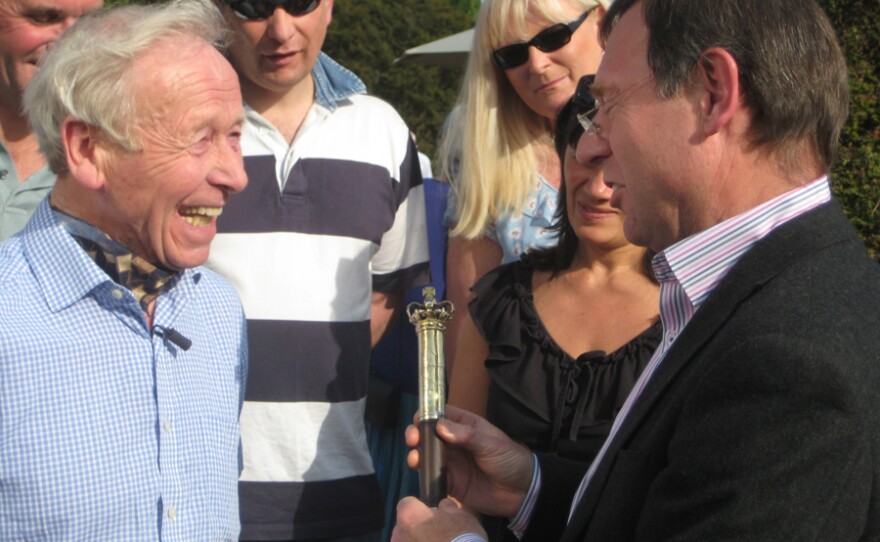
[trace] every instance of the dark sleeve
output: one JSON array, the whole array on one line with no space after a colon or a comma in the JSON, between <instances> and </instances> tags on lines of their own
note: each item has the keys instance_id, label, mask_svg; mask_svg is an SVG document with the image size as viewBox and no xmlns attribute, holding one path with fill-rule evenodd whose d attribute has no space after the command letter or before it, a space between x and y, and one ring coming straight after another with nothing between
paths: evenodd
<instances>
[{"instance_id":1,"label":"dark sleeve","mask_svg":"<svg viewBox=\"0 0 880 542\"><path fill-rule=\"evenodd\" d=\"M475 296L469 304L468 309L476 327L489 346L489 355L486 364L502 363L516 360L520 358L522 350L519 296L524 295L523 288L518 281L520 262L514 262L499 267L489 272L475 283L472 289Z\"/></svg>"},{"instance_id":2,"label":"dark sleeve","mask_svg":"<svg viewBox=\"0 0 880 542\"><path fill-rule=\"evenodd\" d=\"M662 448L667 462L650 483L635 531L635 540L744 540L767 541L796 540L863 541L868 506L876 480L871 439L876 416L868 406L876 403L877 392L857 373L864 370L865 358L843 355L845 348L832 353L814 341L774 333L752 336L723 351L720 345L707 354L718 361L690 385L667 444Z\"/></svg>"},{"instance_id":3,"label":"dark sleeve","mask_svg":"<svg viewBox=\"0 0 880 542\"><path fill-rule=\"evenodd\" d=\"M545 542L559 540L566 526L573 498L588 468L587 464L564 459L552 454L538 454L541 471L542 486L529 526L521 542Z\"/></svg>"}]
</instances>

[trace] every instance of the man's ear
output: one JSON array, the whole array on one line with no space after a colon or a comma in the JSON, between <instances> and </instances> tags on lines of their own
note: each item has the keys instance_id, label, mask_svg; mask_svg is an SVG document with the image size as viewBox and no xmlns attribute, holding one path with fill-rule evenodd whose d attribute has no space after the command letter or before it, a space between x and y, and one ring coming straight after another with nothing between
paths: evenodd
<instances>
[{"instance_id":1,"label":"man's ear","mask_svg":"<svg viewBox=\"0 0 880 542\"><path fill-rule=\"evenodd\" d=\"M80 185L91 190L102 189L104 178L99 156L102 151L99 147L99 129L83 121L69 116L63 122L61 128L61 134L66 156L68 169L72 178Z\"/></svg>"},{"instance_id":2,"label":"man's ear","mask_svg":"<svg viewBox=\"0 0 880 542\"><path fill-rule=\"evenodd\" d=\"M701 111L701 121L704 135L708 136L717 133L730 123L736 113L742 107L739 80L739 71L737 63L729 52L721 48L713 47L704 51L697 65L695 78L697 83L702 86L703 96L700 103Z\"/></svg>"}]
</instances>

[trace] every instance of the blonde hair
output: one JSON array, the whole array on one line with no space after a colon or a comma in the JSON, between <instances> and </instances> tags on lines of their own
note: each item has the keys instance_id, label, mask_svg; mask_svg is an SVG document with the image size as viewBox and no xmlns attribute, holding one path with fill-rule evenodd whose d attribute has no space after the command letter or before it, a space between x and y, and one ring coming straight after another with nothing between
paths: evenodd
<instances>
[{"instance_id":1,"label":"blonde hair","mask_svg":"<svg viewBox=\"0 0 880 542\"><path fill-rule=\"evenodd\" d=\"M505 212L520 212L531 189L537 166L534 145L543 138L548 144L553 142L547 119L530 109L515 92L503 72L491 63L492 51L515 40L526 41L532 37L526 33L530 7L551 23L568 22L570 15L562 6L571 5L579 7L582 12L600 5L607 8L612 0L486 0L481 6L474 32L474 39L457 105L450 116L440 147L440 177L452 183L456 198L456 223L451 234L471 239L479 236Z\"/></svg>"},{"instance_id":2,"label":"blonde hair","mask_svg":"<svg viewBox=\"0 0 880 542\"><path fill-rule=\"evenodd\" d=\"M57 174L65 173L68 169L60 128L63 121L68 115L97 127L108 140L130 151L138 150L141 144L134 135L138 96L133 95L130 87L133 79L132 67L138 57L163 40L184 36L200 38L222 50L229 36L224 19L210 0L176 0L169 3L146 5L135 5L95 11L80 18L45 55L38 71L24 93L24 109L50 167Z\"/></svg>"}]
</instances>

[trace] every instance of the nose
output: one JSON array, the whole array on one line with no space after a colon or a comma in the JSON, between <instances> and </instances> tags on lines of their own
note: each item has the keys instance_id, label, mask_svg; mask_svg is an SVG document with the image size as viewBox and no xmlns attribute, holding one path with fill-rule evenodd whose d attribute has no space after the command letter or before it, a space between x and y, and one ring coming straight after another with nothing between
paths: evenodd
<instances>
[{"instance_id":1,"label":"nose","mask_svg":"<svg viewBox=\"0 0 880 542\"><path fill-rule=\"evenodd\" d=\"M63 19L60 25L60 30L59 34L71 27L76 21L78 17L72 16L68 16Z\"/></svg>"},{"instance_id":2,"label":"nose","mask_svg":"<svg viewBox=\"0 0 880 542\"><path fill-rule=\"evenodd\" d=\"M587 164L582 163L578 158L575 150L567 150L565 159L564 168L565 181L574 192L589 196L592 202L600 204L610 199L612 191L604 182L604 166L602 162L595 160Z\"/></svg>"},{"instance_id":3,"label":"nose","mask_svg":"<svg viewBox=\"0 0 880 542\"><path fill-rule=\"evenodd\" d=\"M50 36L46 44L50 47L55 43L66 30L76 22L77 17L71 16L67 16L56 22L46 29L50 32L47 32L46 36Z\"/></svg>"},{"instance_id":4,"label":"nose","mask_svg":"<svg viewBox=\"0 0 880 542\"><path fill-rule=\"evenodd\" d=\"M605 138L594 133L584 132L578 141L575 155L578 162L585 166L598 166L608 158L612 154L610 146Z\"/></svg>"},{"instance_id":5,"label":"nose","mask_svg":"<svg viewBox=\"0 0 880 542\"><path fill-rule=\"evenodd\" d=\"M527 63L530 72L535 73L539 73L543 72L549 62L548 61L548 53L544 53L533 45L528 47L529 55Z\"/></svg>"},{"instance_id":6,"label":"nose","mask_svg":"<svg viewBox=\"0 0 880 542\"><path fill-rule=\"evenodd\" d=\"M294 17L287 13L282 7L277 6L270 17L267 20L267 33L271 38L280 43L286 42L295 32Z\"/></svg>"},{"instance_id":7,"label":"nose","mask_svg":"<svg viewBox=\"0 0 880 542\"><path fill-rule=\"evenodd\" d=\"M590 192L591 196L599 200L606 200L610 199L612 192L611 187L606 184L604 180L604 168L602 168L588 180L588 189Z\"/></svg>"},{"instance_id":8,"label":"nose","mask_svg":"<svg viewBox=\"0 0 880 542\"><path fill-rule=\"evenodd\" d=\"M243 191L246 187L248 182L247 175L244 169L242 154L237 140L234 142L230 142L217 151L216 163L209 176L208 179L211 184L220 188L230 194Z\"/></svg>"}]
</instances>

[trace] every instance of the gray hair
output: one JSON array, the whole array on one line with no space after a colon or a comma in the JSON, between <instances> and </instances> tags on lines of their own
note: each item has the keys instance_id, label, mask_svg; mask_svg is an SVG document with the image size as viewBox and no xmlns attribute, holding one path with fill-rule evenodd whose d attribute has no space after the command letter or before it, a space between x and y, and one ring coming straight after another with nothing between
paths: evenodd
<instances>
[{"instance_id":1,"label":"gray hair","mask_svg":"<svg viewBox=\"0 0 880 542\"><path fill-rule=\"evenodd\" d=\"M131 90L134 74L130 72L135 61L159 42L177 37L200 38L222 50L228 42L228 31L221 14L210 0L175 0L169 3L149 5L135 5L95 11L84 16L68 29L44 57L37 72L24 93L24 111L52 171L59 175L68 171L66 156L60 129L64 119L71 116L101 130L103 137L129 151L139 150L140 144L134 133L138 99Z\"/></svg>"}]
</instances>

